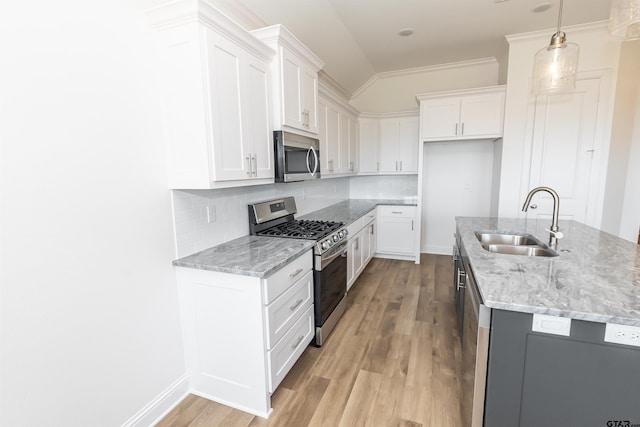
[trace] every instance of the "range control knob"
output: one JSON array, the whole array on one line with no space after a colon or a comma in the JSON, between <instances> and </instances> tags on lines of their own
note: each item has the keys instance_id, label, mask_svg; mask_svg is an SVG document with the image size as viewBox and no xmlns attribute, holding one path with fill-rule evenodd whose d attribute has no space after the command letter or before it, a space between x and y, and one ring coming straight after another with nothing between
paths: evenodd
<instances>
[{"instance_id":1,"label":"range control knob","mask_svg":"<svg viewBox=\"0 0 640 427\"><path fill-rule=\"evenodd\" d=\"M346 233L342 230L338 232L338 236L341 238L344 238L345 234Z\"/></svg>"},{"instance_id":2,"label":"range control knob","mask_svg":"<svg viewBox=\"0 0 640 427\"><path fill-rule=\"evenodd\" d=\"M339 239L339 236L337 234L333 236L334 243L335 241L336 243Z\"/></svg>"},{"instance_id":3,"label":"range control knob","mask_svg":"<svg viewBox=\"0 0 640 427\"><path fill-rule=\"evenodd\" d=\"M327 242L326 241L321 243L321 248L322 250L326 250L328 247L329 246Z\"/></svg>"}]
</instances>

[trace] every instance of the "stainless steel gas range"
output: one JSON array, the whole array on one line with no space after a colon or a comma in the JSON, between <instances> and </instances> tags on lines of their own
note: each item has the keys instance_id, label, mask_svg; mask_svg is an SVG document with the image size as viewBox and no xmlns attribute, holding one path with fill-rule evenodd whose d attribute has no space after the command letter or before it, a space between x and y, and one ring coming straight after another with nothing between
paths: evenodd
<instances>
[{"instance_id":1,"label":"stainless steel gas range","mask_svg":"<svg viewBox=\"0 0 640 427\"><path fill-rule=\"evenodd\" d=\"M295 201L292 196L273 200L248 205L250 234L264 236L313 240L317 242L313 250L314 262L314 306L316 331L315 346L321 346L331 332L346 309L347 273L347 230L341 222L306 220L297 220L294 216L297 212Z\"/></svg>"}]
</instances>

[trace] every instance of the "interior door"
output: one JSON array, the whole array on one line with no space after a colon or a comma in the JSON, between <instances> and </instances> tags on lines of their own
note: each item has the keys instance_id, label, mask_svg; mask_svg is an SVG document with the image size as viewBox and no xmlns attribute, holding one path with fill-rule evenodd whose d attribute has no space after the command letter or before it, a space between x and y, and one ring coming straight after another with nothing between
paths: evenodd
<instances>
[{"instance_id":1,"label":"interior door","mask_svg":"<svg viewBox=\"0 0 640 427\"><path fill-rule=\"evenodd\" d=\"M538 98L535 108L529 186L529 190L539 186L548 186L556 190L560 197L560 208L559 213L561 219L572 219L591 225L588 216L589 203L594 201L597 188L591 188L591 180L593 157L596 144L600 88L600 78L578 80L575 93L561 94ZM528 215L533 215L537 218L551 218L553 209L553 200L548 193L542 192L535 195L530 205Z\"/></svg>"}]
</instances>

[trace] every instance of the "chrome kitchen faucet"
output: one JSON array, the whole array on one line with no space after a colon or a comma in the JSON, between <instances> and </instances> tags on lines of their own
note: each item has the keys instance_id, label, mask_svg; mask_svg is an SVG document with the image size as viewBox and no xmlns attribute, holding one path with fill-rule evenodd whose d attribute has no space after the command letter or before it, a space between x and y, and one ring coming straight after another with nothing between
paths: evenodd
<instances>
[{"instance_id":1,"label":"chrome kitchen faucet","mask_svg":"<svg viewBox=\"0 0 640 427\"><path fill-rule=\"evenodd\" d=\"M533 189L529 192L523 205L522 210L523 212L527 212L532 198L534 194L541 191L545 191L549 193L553 198L554 204L553 209L553 213L552 224L550 230L554 237L563 238L562 233L559 233L558 219L559 217L559 207L560 201L558 193L550 187L541 186ZM533 205L532 208L536 208Z\"/></svg>"}]
</instances>

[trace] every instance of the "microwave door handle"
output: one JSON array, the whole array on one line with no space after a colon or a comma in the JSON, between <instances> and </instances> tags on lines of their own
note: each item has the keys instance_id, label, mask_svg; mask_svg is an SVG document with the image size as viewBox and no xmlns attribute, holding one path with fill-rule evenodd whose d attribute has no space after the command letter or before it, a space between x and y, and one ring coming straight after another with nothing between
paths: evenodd
<instances>
[{"instance_id":1,"label":"microwave door handle","mask_svg":"<svg viewBox=\"0 0 640 427\"><path fill-rule=\"evenodd\" d=\"M313 152L315 160L314 167L314 169L312 173L311 172L312 176L315 176L318 168L319 161L318 156L315 150L312 147L309 149Z\"/></svg>"},{"instance_id":2,"label":"microwave door handle","mask_svg":"<svg viewBox=\"0 0 640 427\"><path fill-rule=\"evenodd\" d=\"M307 152L306 159L306 163L307 169L310 175L311 174L312 174L310 167L309 158L311 151L313 151L313 148L310 147Z\"/></svg>"}]
</instances>

